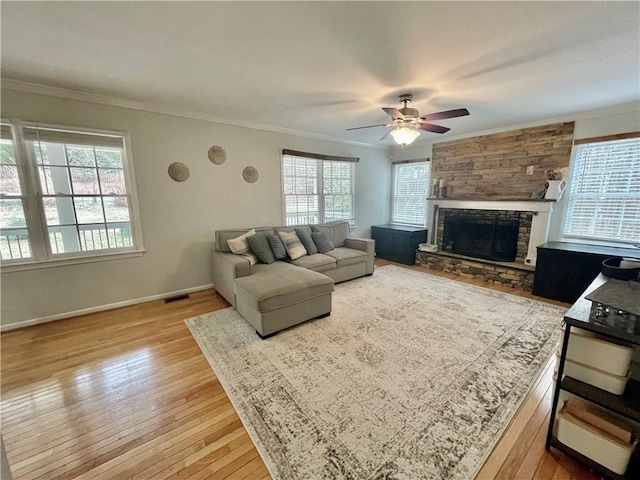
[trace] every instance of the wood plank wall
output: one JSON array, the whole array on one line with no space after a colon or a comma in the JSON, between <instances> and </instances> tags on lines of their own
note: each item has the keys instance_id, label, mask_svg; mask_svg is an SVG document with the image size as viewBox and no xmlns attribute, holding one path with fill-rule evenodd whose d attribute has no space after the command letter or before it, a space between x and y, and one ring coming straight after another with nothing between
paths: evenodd
<instances>
[{"instance_id":1,"label":"wood plank wall","mask_svg":"<svg viewBox=\"0 0 640 480\"><path fill-rule=\"evenodd\" d=\"M444 179L446 188L446 198L487 200L492 199L530 199L532 190L545 184L545 170L569 166L570 156L573 139L574 123L569 122L510 131L437 144L433 145L432 164L432 180ZM526 175L526 170L528 165L534 165L534 175Z\"/></svg>"}]
</instances>

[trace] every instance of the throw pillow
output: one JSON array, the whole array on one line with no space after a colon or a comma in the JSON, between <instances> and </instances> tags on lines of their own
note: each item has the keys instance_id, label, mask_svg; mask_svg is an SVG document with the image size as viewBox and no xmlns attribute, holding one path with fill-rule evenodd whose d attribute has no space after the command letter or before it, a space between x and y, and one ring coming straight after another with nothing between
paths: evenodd
<instances>
[{"instance_id":1,"label":"throw pillow","mask_svg":"<svg viewBox=\"0 0 640 480\"><path fill-rule=\"evenodd\" d=\"M321 231L319 232L312 232L312 239L316 246L319 253L327 253L335 248L329 237L328 231Z\"/></svg>"},{"instance_id":2,"label":"throw pillow","mask_svg":"<svg viewBox=\"0 0 640 480\"><path fill-rule=\"evenodd\" d=\"M227 242L230 249L234 254L239 255L245 258L250 261L251 265L257 264L257 257L252 253L248 243L247 238L255 235L255 229L252 229L244 234L229 240Z\"/></svg>"},{"instance_id":3,"label":"throw pillow","mask_svg":"<svg viewBox=\"0 0 640 480\"><path fill-rule=\"evenodd\" d=\"M307 228L308 229L296 228L294 229L298 237L309 255L313 254L318 253L318 249L313 240L311 234L311 230Z\"/></svg>"},{"instance_id":4,"label":"throw pillow","mask_svg":"<svg viewBox=\"0 0 640 480\"><path fill-rule=\"evenodd\" d=\"M324 224L316 225L311 226L313 232L326 231L334 247L340 247L344 246L344 240L348 237L349 233L349 223L346 221L335 221Z\"/></svg>"},{"instance_id":5,"label":"throw pillow","mask_svg":"<svg viewBox=\"0 0 640 480\"><path fill-rule=\"evenodd\" d=\"M267 239L269 243L273 253L276 260L282 260L287 258L287 254L286 249L281 239L278 235L271 233L267 234Z\"/></svg>"},{"instance_id":6,"label":"throw pillow","mask_svg":"<svg viewBox=\"0 0 640 480\"><path fill-rule=\"evenodd\" d=\"M279 234L283 242L288 255L293 261L307 254L307 252L305 248L298 237L295 232L288 232L281 231Z\"/></svg>"},{"instance_id":7,"label":"throw pillow","mask_svg":"<svg viewBox=\"0 0 640 480\"><path fill-rule=\"evenodd\" d=\"M248 243L251 250L257 257L259 261L266 264L270 264L274 262L276 258L273 253L266 233L258 233L254 235L247 237Z\"/></svg>"}]
</instances>

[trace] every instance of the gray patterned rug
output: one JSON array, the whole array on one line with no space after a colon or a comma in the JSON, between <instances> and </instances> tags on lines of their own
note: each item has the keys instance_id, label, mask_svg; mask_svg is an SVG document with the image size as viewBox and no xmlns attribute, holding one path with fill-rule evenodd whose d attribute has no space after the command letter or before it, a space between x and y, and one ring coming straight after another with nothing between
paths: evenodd
<instances>
[{"instance_id":1,"label":"gray patterned rug","mask_svg":"<svg viewBox=\"0 0 640 480\"><path fill-rule=\"evenodd\" d=\"M553 350L564 309L543 303L394 266L377 267L374 275L336 285L331 316L294 327L262 341L232 307L185 321L225 389L274 479L473 479Z\"/></svg>"}]
</instances>

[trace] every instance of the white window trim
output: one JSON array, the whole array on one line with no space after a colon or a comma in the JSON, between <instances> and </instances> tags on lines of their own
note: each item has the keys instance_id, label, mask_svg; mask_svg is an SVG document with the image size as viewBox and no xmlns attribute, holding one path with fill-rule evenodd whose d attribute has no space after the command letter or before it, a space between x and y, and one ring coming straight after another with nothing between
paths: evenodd
<instances>
[{"instance_id":1,"label":"white window trim","mask_svg":"<svg viewBox=\"0 0 640 480\"><path fill-rule=\"evenodd\" d=\"M5 273L96 262L143 256L146 251L144 247L136 180L133 165L131 138L128 132L26 121L10 118L2 118L1 121L11 125L13 137L14 151L19 158L20 180L23 190L25 215L32 253L32 257L21 259L6 259L1 262L0 273ZM23 127L34 127L56 129L118 136L123 138L124 146L122 153L123 157L123 172L130 202L131 219L129 219L134 247L128 248L75 252L67 254L56 254L54 258L44 237L46 233L46 221L43 217L42 197L39 193L36 165L34 160L28 153L24 142Z\"/></svg>"},{"instance_id":2,"label":"white window trim","mask_svg":"<svg viewBox=\"0 0 640 480\"><path fill-rule=\"evenodd\" d=\"M426 227L428 223L429 210L428 212L427 198L431 195L429 191L431 182L431 163L429 158L417 160L403 161L396 163L392 163L391 188L391 194L389 206L389 216L392 224L410 226L415 226ZM427 191L425 195L425 217L420 225L411 223L399 222L394 220L396 182L397 170L399 166L405 164L429 164L429 178L427 184Z\"/></svg>"},{"instance_id":3,"label":"white window trim","mask_svg":"<svg viewBox=\"0 0 640 480\"><path fill-rule=\"evenodd\" d=\"M318 176L318 213L319 221L323 223L324 211L324 193L322 195L324 178L323 163L335 161L336 160L323 160L311 157L305 157L300 155L301 158L309 158L313 159L319 163ZM286 198L285 192L284 169L285 156L297 156L289 154L281 154L280 168L281 194L281 211L282 225L286 227L287 223ZM353 163L352 170L353 174L351 180L353 204L353 218L343 220L349 222L350 231L354 231L357 227L356 221L357 217L356 206L357 172L357 162L345 162L343 163Z\"/></svg>"},{"instance_id":4,"label":"white window trim","mask_svg":"<svg viewBox=\"0 0 640 480\"><path fill-rule=\"evenodd\" d=\"M591 245L596 245L612 247L624 247L631 248L639 244L628 241L583 236L572 234L567 234L565 231L567 216L569 213L569 199L576 166L576 159L579 145L574 144L571 151L569 169L568 167L566 182L564 201L560 202L559 223L556 232L560 231L560 237L563 241ZM593 143L599 143L596 139Z\"/></svg>"}]
</instances>

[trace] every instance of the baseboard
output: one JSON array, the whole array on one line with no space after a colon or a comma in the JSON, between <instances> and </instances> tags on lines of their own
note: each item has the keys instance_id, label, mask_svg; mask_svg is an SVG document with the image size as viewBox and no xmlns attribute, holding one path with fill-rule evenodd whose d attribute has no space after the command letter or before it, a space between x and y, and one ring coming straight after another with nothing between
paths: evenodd
<instances>
[{"instance_id":1,"label":"baseboard","mask_svg":"<svg viewBox=\"0 0 640 480\"><path fill-rule=\"evenodd\" d=\"M72 317L94 313L152 301L162 299L166 297L174 296L192 293L203 290L213 288L213 284L209 284L200 286L143 297L84 309L28 320L0 326L0 332L4 332L54 321Z\"/></svg>"}]
</instances>

